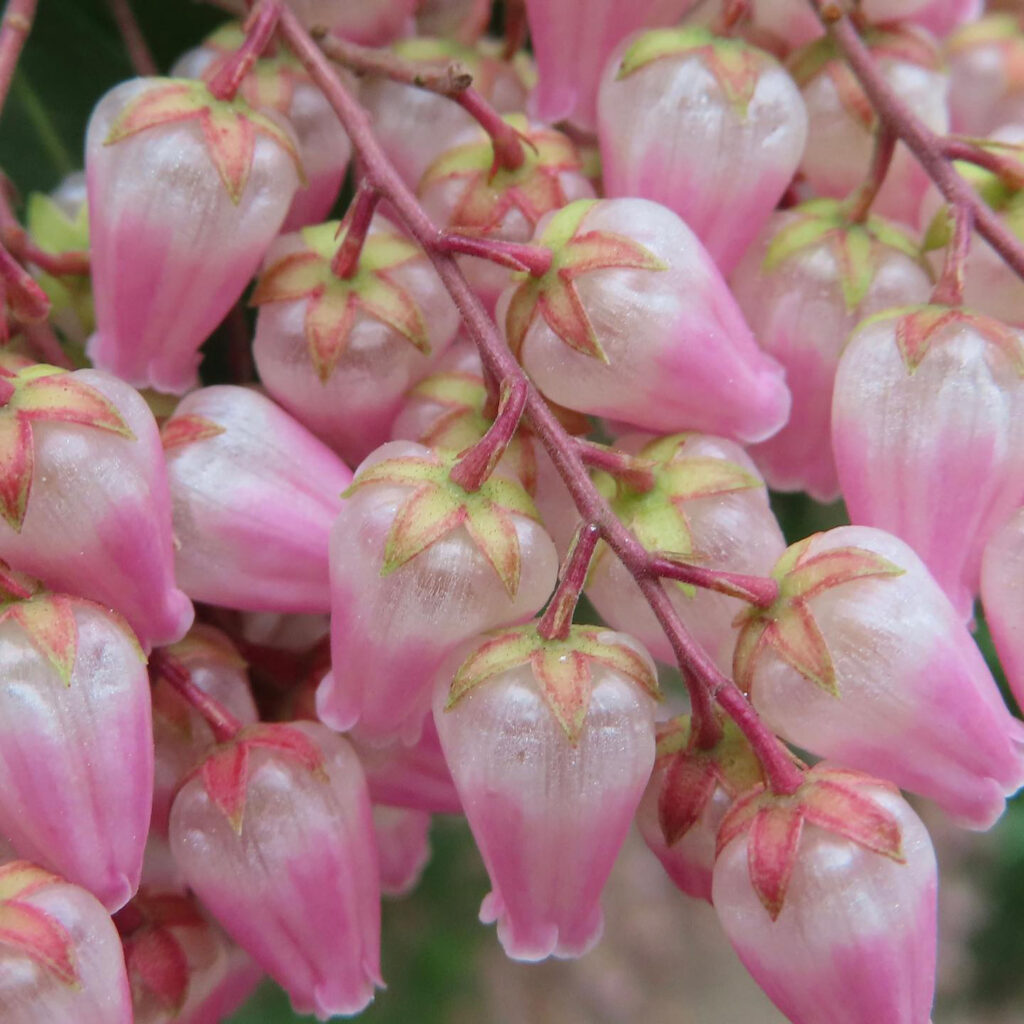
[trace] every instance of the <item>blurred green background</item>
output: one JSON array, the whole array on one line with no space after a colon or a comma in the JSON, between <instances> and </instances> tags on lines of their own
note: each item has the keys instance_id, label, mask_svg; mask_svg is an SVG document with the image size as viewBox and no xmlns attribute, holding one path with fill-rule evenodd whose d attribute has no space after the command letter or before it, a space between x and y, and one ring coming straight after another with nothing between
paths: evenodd
<instances>
[{"instance_id":1,"label":"blurred green background","mask_svg":"<svg viewBox=\"0 0 1024 1024\"><path fill-rule=\"evenodd\" d=\"M706 908L694 906L667 885L657 864L633 840L617 867L608 898L608 935L600 947L578 964L514 965L502 959L492 930L475 922L480 901L487 890L486 876L463 821L438 819L432 833L434 856L417 891L409 898L384 903L383 972L389 986L361 1018L371 1024L456 1024L463 1021L643 1021L730 1024L741 1016L750 1024L781 1020L752 987L715 933ZM1016 802L996 830L986 836L964 835L932 821L944 874L943 926L948 948L944 948L936 1023L991 1024L1024 1020L1024 803ZM98 96L133 72L103 0L41 0L37 23L18 70L0 126L0 165L22 194L53 188L67 172L80 168L85 123ZM187 0L134 0L142 29L162 69L224 19L215 9ZM776 497L776 509L790 540L844 521L842 506L822 508L803 498ZM238 1024L279 1024L297 1020L279 989L267 982L233 1019ZM991 658L991 648L982 622L978 638Z\"/></svg>"}]
</instances>

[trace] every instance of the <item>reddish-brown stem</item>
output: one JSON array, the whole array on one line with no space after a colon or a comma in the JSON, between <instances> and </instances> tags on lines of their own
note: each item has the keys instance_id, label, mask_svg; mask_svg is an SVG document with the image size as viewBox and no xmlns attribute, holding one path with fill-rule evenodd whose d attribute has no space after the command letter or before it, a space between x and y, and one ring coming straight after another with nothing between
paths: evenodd
<instances>
[{"instance_id":1,"label":"reddish-brown stem","mask_svg":"<svg viewBox=\"0 0 1024 1024\"><path fill-rule=\"evenodd\" d=\"M657 576L675 580L735 597L759 607L768 608L778 599L779 589L777 581L770 577L763 577L712 569L688 563L668 553L655 554L651 569Z\"/></svg>"},{"instance_id":2,"label":"reddish-brown stem","mask_svg":"<svg viewBox=\"0 0 1024 1024\"><path fill-rule=\"evenodd\" d=\"M39 248L24 229L14 221L5 227L3 234L3 242L12 254L21 262L30 263L46 273L55 276L87 276L90 271L89 253L85 251L70 251L59 253L49 253Z\"/></svg>"},{"instance_id":3,"label":"reddish-brown stem","mask_svg":"<svg viewBox=\"0 0 1024 1024\"><path fill-rule=\"evenodd\" d=\"M345 236L331 263L332 272L341 279L351 279L357 271L360 256L376 209L381 197L379 191L364 179L360 184L344 221Z\"/></svg>"},{"instance_id":4,"label":"reddish-brown stem","mask_svg":"<svg viewBox=\"0 0 1024 1024\"><path fill-rule=\"evenodd\" d=\"M947 248L943 270L931 296L931 302L936 305L955 306L962 306L965 277L965 268L972 235L972 212L969 207L957 205L953 209L953 234Z\"/></svg>"},{"instance_id":5,"label":"reddish-brown stem","mask_svg":"<svg viewBox=\"0 0 1024 1024\"><path fill-rule=\"evenodd\" d=\"M478 122L491 138L496 166L509 170L515 170L521 167L525 161L524 144L518 132L508 124L477 90L471 87L459 92L454 98L457 103Z\"/></svg>"},{"instance_id":6,"label":"reddish-brown stem","mask_svg":"<svg viewBox=\"0 0 1024 1024\"><path fill-rule=\"evenodd\" d=\"M872 205L884 181L889 168L895 148L896 136L885 124L880 124L876 132L874 147L868 173L865 180L848 201L848 218L851 223L862 223L866 220Z\"/></svg>"},{"instance_id":7,"label":"reddish-brown stem","mask_svg":"<svg viewBox=\"0 0 1024 1024\"><path fill-rule=\"evenodd\" d=\"M242 727L240 721L218 701L198 687L193 681L190 672L180 660L162 649L157 649L151 655L149 664L151 677L164 679L191 707L195 708L209 725L218 742L226 742L234 737Z\"/></svg>"},{"instance_id":8,"label":"reddish-brown stem","mask_svg":"<svg viewBox=\"0 0 1024 1024\"><path fill-rule=\"evenodd\" d=\"M652 463L605 445L583 438L572 438L580 458L590 467L606 472L627 485L633 490L642 493L650 491L656 483Z\"/></svg>"},{"instance_id":9,"label":"reddish-brown stem","mask_svg":"<svg viewBox=\"0 0 1024 1024\"><path fill-rule=\"evenodd\" d=\"M661 582L650 572L651 556L618 518L595 487L572 439L527 378L461 271L453 256L437 247L438 230L389 161L372 131L368 116L335 75L328 61L293 13L286 9L281 15L281 30L289 45L333 106L361 160L366 176L376 186L428 256L460 312L466 331L478 347L486 371L503 381L520 380L525 388L525 414L564 482L584 522L597 524L603 538L633 576L672 643L689 689L693 711L700 723L700 734L706 743L715 728L712 701L717 697L725 708L722 693L734 693L740 701L730 700L730 706L741 708L737 721L754 750L764 763L771 787L779 792L794 792L802 778L775 736L754 713L741 712L746 700L684 628Z\"/></svg>"},{"instance_id":10,"label":"reddish-brown stem","mask_svg":"<svg viewBox=\"0 0 1024 1024\"><path fill-rule=\"evenodd\" d=\"M46 294L39 285L4 246L0 246L0 282L2 282L6 306L20 322L32 324L45 319L49 313L50 303Z\"/></svg>"},{"instance_id":11,"label":"reddish-brown stem","mask_svg":"<svg viewBox=\"0 0 1024 1024\"><path fill-rule=\"evenodd\" d=\"M506 0L505 4L504 27L504 45L502 55L504 60L511 60L525 44L528 32L528 23L525 4L525 0Z\"/></svg>"},{"instance_id":12,"label":"reddish-brown stem","mask_svg":"<svg viewBox=\"0 0 1024 1024\"><path fill-rule=\"evenodd\" d=\"M3 109L21 52L33 24L37 6L37 0L8 0L0 25L0 110Z\"/></svg>"},{"instance_id":13,"label":"reddish-brown stem","mask_svg":"<svg viewBox=\"0 0 1024 1024\"><path fill-rule=\"evenodd\" d=\"M53 329L48 322L43 321L35 324L23 324L20 328L32 350L42 362L68 370L75 370L75 365L64 351Z\"/></svg>"},{"instance_id":14,"label":"reddish-brown stem","mask_svg":"<svg viewBox=\"0 0 1024 1024\"><path fill-rule=\"evenodd\" d=\"M850 18L835 0L809 0L823 24L830 33L880 119L911 151L947 201L955 207L970 208L976 231L984 237L1015 272L1024 279L1024 246L979 197L967 181L957 173L946 154L944 141L911 112L890 86Z\"/></svg>"},{"instance_id":15,"label":"reddish-brown stem","mask_svg":"<svg viewBox=\"0 0 1024 1024\"><path fill-rule=\"evenodd\" d=\"M547 640L563 640L568 638L575 610L584 587L597 544L601 536L600 528L595 523L582 523L578 526L569 550L560 569L558 586L537 626L538 635Z\"/></svg>"},{"instance_id":16,"label":"reddish-brown stem","mask_svg":"<svg viewBox=\"0 0 1024 1024\"><path fill-rule=\"evenodd\" d=\"M458 62L452 62L440 67L431 66L425 62L408 60L388 51L364 46L331 36L326 36L318 41L322 51L331 59L358 74L385 77L397 82L452 97L470 87L473 80L472 74Z\"/></svg>"},{"instance_id":17,"label":"reddish-brown stem","mask_svg":"<svg viewBox=\"0 0 1024 1024\"><path fill-rule=\"evenodd\" d=\"M131 6L130 0L107 0L108 7L115 21L134 70L138 76L150 76L158 74L159 69L147 44Z\"/></svg>"},{"instance_id":18,"label":"reddish-brown stem","mask_svg":"<svg viewBox=\"0 0 1024 1024\"><path fill-rule=\"evenodd\" d=\"M520 375L502 379L497 411L492 424L483 437L470 448L456 461L449 474L449 479L467 491L477 491L491 475L515 435L522 417L528 390L526 380Z\"/></svg>"},{"instance_id":19,"label":"reddish-brown stem","mask_svg":"<svg viewBox=\"0 0 1024 1024\"><path fill-rule=\"evenodd\" d=\"M552 251L544 246L534 244L509 242L497 239L490 239L443 232L438 241L438 246L442 251L479 257L517 271L527 272L536 277L541 277L550 269L552 261Z\"/></svg>"},{"instance_id":20,"label":"reddish-brown stem","mask_svg":"<svg viewBox=\"0 0 1024 1024\"><path fill-rule=\"evenodd\" d=\"M216 71L207 81L207 86L211 94L221 100L232 100L243 81L273 38L282 8L282 0L259 0L245 26L246 38L237 51L220 64Z\"/></svg>"},{"instance_id":21,"label":"reddish-brown stem","mask_svg":"<svg viewBox=\"0 0 1024 1024\"><path fill-rule=\"evenodd\" d=\"M1024 152L1020 152L1018 159L1008 158L996 150L966 139L953 136L942 139L942 149L945 156L951 160L968 162L995 173L1008 187L1016 189L1024 188Z\"/></svg>"}]
</instances>

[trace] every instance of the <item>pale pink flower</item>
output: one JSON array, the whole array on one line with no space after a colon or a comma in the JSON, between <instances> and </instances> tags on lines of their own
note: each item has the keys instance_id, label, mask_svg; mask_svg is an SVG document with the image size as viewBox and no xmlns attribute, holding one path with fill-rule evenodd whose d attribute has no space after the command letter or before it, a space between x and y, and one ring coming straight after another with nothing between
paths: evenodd
<instances>
[{"instance_id":1,"label":"pale pink flower","mask_svg":"<svg viewBox=\"0 0 1024 1024\"><path fill-rule=\"evenodd\" d=\"M200 389L185 397L163 429L174 518L177 577L183 589L197 600L244 610L288 612L326 612L330 599L326 557L330 527L342 504L341 494L351 481L351 473L342 460L276 404L254 390L226 385Z\"/></svg>"},{"instance_id":2,"label":"pale pink flower","mask_svg":"<svg viewBox=\"0 0 1024 1024\"><path fill-rule=\"evenodd\" d=\"M607 197L632 196L659 201L679 215L700 239L724 275L730 273L784 193L801 159L806 137L807 117L800 91L783 67L769 54L738 40L720 38L699 27L686 26L647 32L627 40L617 48L604 73L598 99L603 181Z\"/></svg>"},{"instance_id":3,"label":"pale pink flower","mask_svg":"<svg viewBox=\"0 0 1024 1024\"><path fill-rule=\"evenodd\" d=\"M1024 510L1018 510L991 538L984 550L981 572L981 595L987 623L1008 683L1020 706L1024 704Z\"/></svg>"},{"instance_id":4,"label":"pale pink flower","mask_svg":"<svg viewBox=\"0 0 1024 1024\"><path fill-rule=\"evenodd\" d=\"M430 857L429 831L431 819L429 814L423 811L380 805L373 805L373 819L378 855L382 893L391 896L400 896L408 894L415 888Z\"/></svg>"}]
</instances>

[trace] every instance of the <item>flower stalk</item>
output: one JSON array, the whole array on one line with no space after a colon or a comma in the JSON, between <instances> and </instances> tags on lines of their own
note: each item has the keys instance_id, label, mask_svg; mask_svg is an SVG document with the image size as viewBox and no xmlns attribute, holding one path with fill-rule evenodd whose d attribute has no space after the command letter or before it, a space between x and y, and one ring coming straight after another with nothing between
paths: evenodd
<instances>
[{"instance_id":1,"label":"flower stalk","mask_svg":"<svg viewBox=\"0 0 1024 1024\"><path fill-rule=\"evenodd\" d=\"M559 585L537 627L538 635L547 640L564 640L569 636L575 610L584 586L600 535L600 530L594 523L580 523L561 568Z\"/></svg>"},{"instance_id":2,"label":"flower stalk","mask_svg":"<svg viewBox=\"0 0 1024 1024\"><path fill-rule=\"evenodd\" d=\"M157 649L150 657L150 676L164 678L185 701L199 713L209 725L218 742L225 742L233 738L242 727L241 722L218 701L203 691L193 682L190 672L180 660L165 650Z\"/></svg>"}]
</instances>

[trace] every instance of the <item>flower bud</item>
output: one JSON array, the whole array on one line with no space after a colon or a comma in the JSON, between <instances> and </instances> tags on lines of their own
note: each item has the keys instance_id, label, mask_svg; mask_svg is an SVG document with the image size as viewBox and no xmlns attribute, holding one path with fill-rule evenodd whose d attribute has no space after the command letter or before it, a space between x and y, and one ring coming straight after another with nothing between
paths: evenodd
<instances>
[{"instance_id":1,"label":"flower bud","mask_svg":"<svg viewBox=\"0 0 1024 1024\"><path fill-rule=\"evenodd\" d=\"M861 324L847 343L837 370L832 415L833 450L851 521L889 531L912 546L966 620L978 588L981 554L988 539L1017 507L1024 485L1024 333L980 314L934 305L892 311Z\"/></svg>"},{"instance_id":2,"label":"flower bud","mask_svg":"<svg viewBox=\"0 0 1024 1024\"><path fill-rule=\"evenodd\" d=\"M69 373L36 363L11 376L0 370L0 391L8 396L0 411L0 419L7 423L0 502L0 557L42 580L49 588L86 597L123 614L145 648L179 640L191 623L194 611L185 595L174 585L170 501L156 421L142 397L130 386L104 373L85 369Z\"/></svg>"},{"instance_id":3,"label":"flower bud","mask_svg":"<svg viewBox=\"0 0 1024 1024\"><path fill-rule=\"evenodd\" d=\"M605 69L598 100L603 178L606 196L636 196L660 202L678 214L699 238L723 274L730 273L787 188L803 153L808 119L795 82L772 56L742 41L718 37L700 26L648 31L621 44Z\"/></svg>"},{"instance_id":4,"label":"flower bud","mask_svg":"<svg viewBox=\"0 0 1024 1024\"><path fill-rule=\"evenodd\" d=\"M297 1013L356 1014L368 1004L379 981L380 889L370 804L358 759L346 741L317 723L299 722L288 725L249 725L205 760L175 798L170 825L172 848L192 890L233 938L288 992Z\"/></svg>"},{"instance_id":5,"label":"flower bud","mask_svg":"<svg viewBox=\"0 0 1024 1024\"><path fill-rule=\"evenodd\" d=\"M624 38L639 29L674 24L695 4L697 0L656 0L642 4L629 0L526 0L526 12L539 75L537 87L530 99L531 115L549 124L568 119L587 131L595 128L597 94L601 73L613 50Z\"/></svg>"},{"instance_id":6,"label":"flower bud","mask_svg":"<svg viewBox=\"0 0 1024 1024\"><path fill-rule=\"evenodd\" d=\"M819 764L809 772L805 783L793 796L776 796L759 787L738 802L720 827L712 899L726 935L751 975L792 1024L928 1024L935 981L937 868L931 841L920 819L893 788L868 777Z\"/></svg>"},{"instance_id":7,"label":"flower bud","mask_svg":"<svg viewBox=\"0 0 1024 1024\"><path fill-rule=\"evenodd\" d=\"M767 724L783 738L813 753L851 765L931 799L961 823L973 828L989 828L1004 811L1005 799L1024 785L1024 725L1009 714L981 653L961 619L914 552L899 539L873 528L852 526L815 535L790 547L773 572L780 585L780 599L770 609L751 609L746 615L735 653L735 677Z\"/></svg>"},{"instance_id":8,"label":"flower bud","mask_svg":"<svg viewBox=\"0 0 1024 1024\"><path fill-rule=\"evenodd\" d=\"M297 58L284 48L271 45L240 84L239 91L250 106L256 109L267 108L281 115L293 130L307 183L295 193L281 230L293 231L305 225L320 223L329 213L337 197L351 154L351 144L332 107ZM173 77L210 79L243 43L245 36L240 24L230 23L216 30L199 47L184 54L170 70Z\"/></svg>"},{"instance_id":9,"label":"flower bud","mask_svg":"<svg viewBox=\"0 0 1024 1024\"><path fill-rule=\"evenodd\" d=\"M554 589L558 560L552 542L538 522L531 499L517 482L496 473L475 492L467 492L449 478L455 456L406 442L393 442L379 448L360 468L331 534L332 623L331 634L332 670L317 691L317 711L324 722L341 732L357 725L360 737L377 743L401 737L410 744L419 737L437 667L456 646L483 630L518 621L536 612Z\"/></svg>"},{"instance_id":10,"label":"flower bud","mask_svg":"<svg viewBox=\"0 0 1024 1024\"><path fill-rule=\"evenodd\" d=\"M239 297L285 217L299 180L298 154L291 132L269 114L255 111L241 99L216 100L203 83L181 79L137 78L116 86L100 100L89 122L86 145L92 273L98 330L88 349L92 362L133 384L179 394L195 386L199 347Z\"/></svg>"},{"instance_id":11,"label":"flower bud","mask_svg":"<svg viewBox=\"0 0 1024 1024\"><path fill-rule=\"evenodd\" d=\"M613 418L653 432L700 430L750 442L764 439L781 428L789 412L789 396L780 367L757 346L723 279L693 232L669 209L644 199L579 200L541 221L535 241L553 250L552 268L544 275L527 279L503 292L497 312L509 342L538 388L549 398L576 411Z\"/></svg>"},{"instance_id":12,"label":"flower bud","mask_svg":"<svg viewBox=\"0 0 1024 1024\"><path fill-rule=\"evenodd\" d=\"M117 930L101 904L88 892L24 860L0 866L0 919L4 936L0 948L0 1014L5 1024L41 1024L45 1022L73 1022L77 1024L133 1024L132 1004Z\"/></svg>"},{"instance_id":13,"label":"flower bud","mask_svg":"<svg viewBox=\"0 0 1024 1024\"><path fill-rule=\"evenodd\" d=\"M152 800L153 758L149 686L144 657L131 631L112 612L80 598L29 590L4 567L4 603L0 609L0 835L9 838L20 856L37 862L89 890L112 911L125 904L139 884Z\"/></svg>"},{"instance_id":14,"label":"flower bud","mask_svg":"<svg viewBox=\"0 0 1024 1024\"><path fill-rule=\"evenodd\" d=\"M600 894L635 812L654 761L654 713L657 684L651 659L632 638L597 627L574 626L565 640L543 640L532 625L482 637L451 661L456 674L440 671L434 695L434 719L473 835L490 876L492 891L484 900L479 914L483 923L498 922L498 938L509 957L530 961L583 956L599 939L603 928Z\"/></svg>"},{"instance_id":15,"label":"flower bud","mask_svg":"<svg viewBox=\"0 0 1024 1024\"><path fill-rule=\"evenodd\" d=\"M668 875L681 891L695 898L711 901L712 883L717 833L723 819L737 797L764 780L760 763L736 726L724 716L719 716L723 736L713 748L703 749L696 744L697 734L692 730L690 716L685 715L659 726L657 734L657 757L652 775L637 812L637 825L647 845L658 858Z\"/></svg>"},{"instance_id":16,"label":"flower bud","mask_svg":"<svg viewBox=\"0 0 1024 1024\"><path fill-rule=\"evenodd\" d=\"M428 835L430 826L430 815L422 811L378 805L373 806L373 818L379 861L382 893L392 896L404 896L415 888L430 857L430 847Z\"/></svg>"},{"instance_id":17,"label":"flower bud","mask_svg":"<svg viewBox=\"0 0 1024 1024\"><path fill-rule=\"evenodd\" d=\"M1024 117L1024 83L1018 70L1024 55L1024 37L1017 17L1011 11L997 11L961 28L951 36L946 43L951 83L949 103L953 131L973 136L984 136L1003 125L1019 124Z\"/></svg>"},{"instance_id":18,"label":"flower bud","mask_svg":"<svg viewBox=\"0 0 1024 1024\"><path fill-rule=\"evenodd\" d=\"M630 528L649 551L707 568L765 577L785 549L785 541L768 502L767 491L748 455L735 442L699 434L680 434L662 438L633 434L621 438L616 444L650 467L652 486L646 491L633 481L601 474L594 479L623 523ZM585 592L606 623L637 638L658 661L673 665L676 659L672 646L633 577L611 550L603 546L592 565ZM725 672L729 671L738 632L733 620L747 606L740 597L669 580L663 583L684 626Z\"/></svg>"},{"instance_id":19,"label":"flower bud","mask_svg":"<svg viewBox=\"0 0 1024 1024\"><path fill-rule=\"evenodd\" d=\"M233 386L215 386L194 391L183 400L163 430L177 544L175 568L182 588L197 600L243 610L289 612L323 612L330 606L326 558L330 527L341 506L341 494L351 481L351 472L337 456L274 403L254 390Z\"/></svg>"},{"instance_id":20,"label":"flower bud","mask_svg":"<svg viewBox=\"0 0 1024 1024\"><path fill-rule=\"evenodd\" d=\"M259 308L253 350L254 360L268 392L300 422L354 466L387 438L406 389L424 374L455 337L459 314L422 250L402 236L390 222L377 215L363 246L354 275L344 279L333 272L331 263L348 229L345 223L332 222L280 237L272 246L251 302Z\"/></svg>"},{"instance_id":21,"label":"flower bud","mask_svg":"<svg viewBox=\"0 0 1024 1024\"><path fill-rule=\"evenodd\" d=\"M792 395L792 410L787 424L776 435L752 449L752 455L773 490L806 491L818 501L829 502L839 497L839 483L830 441L833 384L842 346L852 330L866 317L888 309L927 301L933 285L915 242L891 223L871 215L864 223L851 222L843 203L821 198L775 214L730 278L734 295L761 347L786 368L786 381Z\"/></svg>"}]
</instances>

